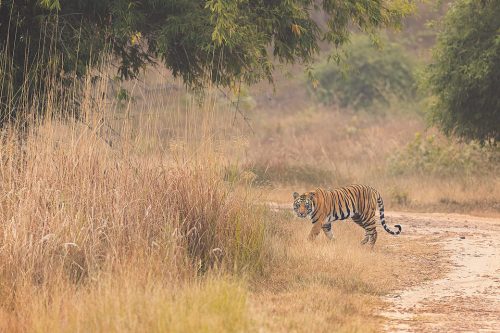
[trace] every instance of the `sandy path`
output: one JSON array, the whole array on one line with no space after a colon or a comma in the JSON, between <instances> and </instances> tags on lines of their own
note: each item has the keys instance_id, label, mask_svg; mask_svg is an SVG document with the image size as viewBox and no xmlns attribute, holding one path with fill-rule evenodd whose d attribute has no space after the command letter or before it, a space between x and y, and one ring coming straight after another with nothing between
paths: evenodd
<instances>
[{"instance_id":1,"label":"sandy path","mask_svg":"<svg viewBox=\"0 0 500 333\"><path fill-rule=\"evenodd\" d=\"M442 243L446 257L450 261L445 265L450 269L444 278L433 280L388 296L391 307L381 314L390 319L385 331L395 332L500 332L500 219L481 218L462 215L395 213L386 214L394 220L405 221L405 234L415 240L437 241Z\"/></svg>"},{"instance_id":2,"label":"sandy path","mask_svg":"<svg viewBox=\"0 0 500 333\"><path fill-rule=\"evenodd\" d=\"M386 332L500 332L500 218L485 218L454 214L426 214L402 212L388 212L386 215L391 224L398 223L404 225L404 236L415 242L440 243L445 253L436 258L436 265L445 268L441 279L430 276L427 282L399 291L386 297L390 306L380 313L388 319L385 328ZM290 209L289 205L271 203L270 206L275 209Z\"/></svg>"}]
</instances>

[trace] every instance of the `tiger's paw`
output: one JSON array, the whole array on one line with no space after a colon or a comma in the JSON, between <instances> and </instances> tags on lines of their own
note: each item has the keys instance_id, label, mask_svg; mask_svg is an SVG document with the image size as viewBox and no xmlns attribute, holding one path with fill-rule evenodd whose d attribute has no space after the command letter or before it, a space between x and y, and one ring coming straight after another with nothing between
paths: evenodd
<instances>
[{"instance_id":1,"label":"tiger's paw","mask_svg":"<svg viewBox=\"0 0 500 333\"><path fill-rule=\"evenodd\" d=\"M316 238L318 236L314 235L309 235L307 239L309 242L313 242Z\"/></svg>"}]
</instances>

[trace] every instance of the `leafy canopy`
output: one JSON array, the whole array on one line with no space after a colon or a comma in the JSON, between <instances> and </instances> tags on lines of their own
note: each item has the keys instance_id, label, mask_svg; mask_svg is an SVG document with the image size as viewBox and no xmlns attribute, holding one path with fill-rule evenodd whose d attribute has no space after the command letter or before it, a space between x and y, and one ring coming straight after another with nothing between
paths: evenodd
<instances>
[{"instance_id":1,"label":"leafy canopy","mask_svg":"<svg viewBox=\"0 0 500 333\"><path fill-rule=\"evenodd\" d=\"M436 100L431 107L430 112L432 121L436 124L447 134L453 134L468 140L478 140L483 143L488 141L496 143L500 138L500 2L495 0L459 0L453 4L446 16L434 52L432 64L427 67L427 83Z\"/></svg>"},{"instance_id":2,"label":"leafy canopy","mask_svg":"<svg viewBox=\"0 0 500 333\"><path fill-rule=\"evenodd\" d=\"M320 41L326 41L340 47L348 40L352 27L371 34L378 28L399 26L402 18L412 10L411 0L196 0L144 0L140 1L122 0L23 0L0 0L0 47L14 47L22 52L36 48L45 36L39 32L44 31L54 37L55 47L64 57L65 67L76 69L79 76L92 59L91 52L98 54L109 46L119 61L119 74L124 78L134 78L143 66L160 60L177 76L181 76L189 87L202 86L208 79L217 85L227 86L236 81L253 83L264 78L272 80L273 56L281 62L310 62L318 51ZM320 12L327 17L326 26L322 27L313 19L312 14ZM24 57L19 54L15 58L21 70Z\"/></svg>"}]
</instances>

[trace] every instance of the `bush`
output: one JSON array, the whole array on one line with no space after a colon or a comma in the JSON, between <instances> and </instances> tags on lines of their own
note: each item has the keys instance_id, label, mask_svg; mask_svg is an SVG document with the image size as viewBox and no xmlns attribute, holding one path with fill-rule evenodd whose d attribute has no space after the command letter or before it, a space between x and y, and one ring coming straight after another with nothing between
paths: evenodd
<instances>
[{"instance_id":1,"label":"bush","mask_svg":"<svg viewBox=\"0 0 500 333\"><path fill-rule=\"evenodd\" d=\"M397 205L405 206L409 205L411 201L410 196L410 195L407 191L395 186L389 192L392 202L399 204Z\"/></svg>"},{"instance_id":2,"label":"bush","mask_svg":"<svg viewBox=\"0 0 500 333\"><path fill-rule=\"evenodd\" d=\"M483 142L494 142L500 140L500 100L498 96L500 77L500 2L491 0L478 1L474 0L460 0L453 3L442 24L442 30L439 35L432 62L427 68L427 85L435 99L430 107L431 120L447 135L454 135L467 140L479 140Z\"/></svg>"},{"instance_id":3,"label":"bush","mask_svg":"<svg viewBox=\"0 0 500 333\"><path fill-rule=\"evenodd\" d=\"M350 107L357 109L366 109L378 105L389 106L392 99L411 100L415 95L415 86L414 65L402 49L393 43L385 41L381 49L376 49L368 38L356 38L348 50L347 70L335 62L326 62L318 66L315 75L318 81L318 86L310 89L319 102L329 105L338 105L343 108Z\"/></svg>"},{"instance_id":4,"label":"bush","mask_svg":"<svg viewBox=\"0 0 500 333\"><path fill-rule=\"evenodd\" d=\"M462 174L475 174L483 172L490 172L495 170L489 170L498 166L499 152L497 148L483 147L477 143L463 144L456 143L451 140L438 140L433 134L424 138L421 133L417 133L414 140L410 142L407 146L394 154L389 161L389 172L395 175L410 174L431 174L440 176L444 176Z\"/></svg>"}]
</instances>

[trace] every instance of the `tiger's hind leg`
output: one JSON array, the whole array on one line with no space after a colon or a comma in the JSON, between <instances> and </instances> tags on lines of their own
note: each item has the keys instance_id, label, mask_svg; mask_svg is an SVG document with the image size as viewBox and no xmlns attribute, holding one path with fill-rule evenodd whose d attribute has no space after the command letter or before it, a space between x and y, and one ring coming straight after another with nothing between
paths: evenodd
<instances>
[{"instance_id":1,"label":"tiger's hind leg","mask_svg":"<svg viewBox=\"0 0 500 333\"><path fill-rule=\"evenodd\" d=\"M370 238L370 242L369 240L372 249L375 244L377 240L377 232L375 227L373 230L373 233Z\"/></svg>"},{"instance_id":2,"label":"tiger's hind leg","mask_svg":"<svg viewBox=\"0 0 500 333\"><path fill-rule=\"evenodd\" d=\"M366 242L362 243L364 244L369 243L372 249L377 239L376 222L375 217L364 223L365 235L365 239L368 238Z\"/></svg>"},{"instance_id":3,"label":"tiger's hind leg","mask_svg":"<svg viewBox=\"0 0 500 333\"><path fill-rule=\"evenodd\" d=\"M361 244L361 245L365 245L370 239L370 237L369 236L365 234L365 237L362 239Z\"/></svg>"},{"instance_id":4,"label":"tiger's hind leg","mask_svg":"<svg viewBox=\"0 0 500 333\"><path fill-rule=\"evenodd\" d=\"M352 218L355 223L362 227L365 231L365 236L361 242L361 245L364 245L368 243L373 247L377 239L376 222L374 216L372 216L369 218L365 218L358 214L355 214Z\"/></svg>"},{"instance_id":5,"label":"tiger's hind leg","mask_svg":"<svg viewBox=\"0 0 500 333\"><path fill-rule=\"evenodd\" d=\"M352 216L352 220L358 225L364 228L364 220L362 216L359 214L357 213ZM365 231L365 236L361 242L362 245L366 244L369 240L369 236L368 236Z\"/></svg>"}]
</instances>

